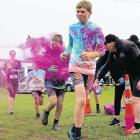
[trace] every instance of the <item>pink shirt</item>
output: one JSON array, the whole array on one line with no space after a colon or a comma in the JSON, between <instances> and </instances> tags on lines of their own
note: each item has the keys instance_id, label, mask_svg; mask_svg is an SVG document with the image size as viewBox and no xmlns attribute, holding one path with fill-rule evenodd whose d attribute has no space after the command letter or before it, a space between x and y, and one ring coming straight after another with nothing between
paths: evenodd
<instances>
[{"instance_id":1,"label":"pink shirt","mask_svg":"<svg viewBox=\"0 0 140 140\"><path fill-rule=\"evenodd\" d=\"M7 81L12 83L17 82L18 82L18 71L13 71L15 72L11 71L14 69L17 70L21 70L21 62L17 60L15 60L12 64L10 60L9 60L5 62L4 67L3 67L5 72L6 72L7 77Z\"/></svg>"}]
</instances>

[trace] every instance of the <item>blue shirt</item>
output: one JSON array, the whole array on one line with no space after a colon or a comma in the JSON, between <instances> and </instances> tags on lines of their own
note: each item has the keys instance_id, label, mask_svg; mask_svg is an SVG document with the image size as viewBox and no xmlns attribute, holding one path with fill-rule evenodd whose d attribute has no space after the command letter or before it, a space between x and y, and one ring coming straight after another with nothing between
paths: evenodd
<instances>
[{"instance_id":1,"label":"blue shirt","mask_svg":"<svg viewBox=\"0 0 140 140\"><path fill-rule=\"evenodd\" d=\"M70 26L69 37L69 45L66 50L66 54L70 54L69 70L70 72L74 72L89 75L93 75L95 72L96 65L96 61L94 60L87 61L83 61L80 56L82 52L91 52L96 51L103 52L105 51L104 42L104 36L100 28L94 24L90 22L89 23L82 25L84 24L78 23L74 24Z\"/></svg>"},{"instance_id":2,"label":"blue shirt","mask_svg":"<svg viewBox=\"0 0 140 140\"><path fill-rule=\"evenodd\" d=\"M28 76L33 77L39 79L44 79L45 75L45 71L41 69L40 69L36 71L34 70L33 70L28 73Z\"/></svg>"}]
</instances>

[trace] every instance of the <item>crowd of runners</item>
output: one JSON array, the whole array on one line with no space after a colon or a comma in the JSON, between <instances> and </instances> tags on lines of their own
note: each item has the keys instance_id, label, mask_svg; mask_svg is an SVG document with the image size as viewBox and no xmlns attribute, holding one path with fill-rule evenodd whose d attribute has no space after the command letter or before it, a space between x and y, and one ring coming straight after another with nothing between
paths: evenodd
<instances>
[{"instance_id":1,"label":"crowd of runners","mask_svg":"<svg viewBox=\"0 0 140 140\"><path fill-rule=\"evenodd\" d=\"M65 83L68 77L70 76L72 80L74 87L76 99L72 125L68 130L68 135L69 139L74 140L78 140L82 139L81 128L82 130L84 119L84 109L87 97L93 89L94 84L100 83L98 82L107 74L105 73L110 72L112 77L115 82L115 94L114 103L115 115L112 121L109 125L115 125L120 123L120 119L119 117L120 113L121 101L125 88L125 74L128 74L130 79L134 105L134 111L135 119L134 126L129 133L131 134L140 133L140 44L139 39L137 35L132 35L127 39L120 39L117 35L109 34L105 37L100 27L95 24L89 20L92 13L92 4L86 0L81 0L76 6L76 15L79 23L72 24L69 28L69 45L65 48L62 35L58 33L52 34L48 39L44 38L28 38L25 44L25 49L30 49L32 56L30 56L30 60L32 60L32 64L33 70L29 72L27 78L26 83L26 87L32 90L32 95L35 107L35 119L40 118L40 110L39 106L43 104L43 93L46 92L48 96L48 103L46 107L43 112L42 121L42 125L47 125L48 123L50 111L55 107L56 108L53 125L52 126L53 131L60 131L59 122L63 107L63 103L65 95ZM14 103L16 95L18 91L18 75L22 70L21 62L16 59L16 51L14 50L9 51L10 59L5 62L1 69L5 72L1 77L5 78L6 87L9 93L9 114L13 115L14 111ZM100 113L99 99L97 94L95 96L97 113Z\"/></svg>"}]
</instances>

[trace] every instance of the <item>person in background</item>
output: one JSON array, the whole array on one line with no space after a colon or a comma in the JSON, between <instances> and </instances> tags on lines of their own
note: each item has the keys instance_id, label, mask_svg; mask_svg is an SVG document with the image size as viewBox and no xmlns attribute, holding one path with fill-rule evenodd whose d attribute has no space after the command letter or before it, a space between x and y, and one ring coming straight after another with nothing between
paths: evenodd
<instances>
[{"instance_id":1,"label":"person in background","mask_svg":"<svg viewBox=\"0 0 140 140\"><path fill-rule=\"evenodd\" d=\"M134 106L134 111L135 119L134 128L131 129L126 132L128 134L133 134L140 133L140 66L140 50L136 44L128 40L122 40L120 39L116 36L112 34L108 34L110 35L107 35L105 39L106 39L106 46L109 51L109 52L114 53L113 58L113 60L111 59L108 59L108 63L112 63L112 61L117 61L120 65L119 68L124 70L129 76L132 82L131 86L134 86L130 88L132 89L132 91Z\"/></svg>"},{"instance_id":2,"label":"person in background","mask_svg":"<svg viewBox=\"0 0 140 140\"><path fill-rule=\"evenodd\" d=\"M40 111L39 106L43 104L43 97L42 95L44 91L45 87L45 71L41 69L39 69L34 63L33 66L33 70L28 73L27 82L26 81L27 86L26 84L27 88L29 85L29 90L31 87L32 91L32 96L34 100L35 110L35 119L38 119L40 116ZM33 83L30 83L31 82Z\"/></svg>"},{"instance_id":3,"label":"person in background","mask_svg":"<svg viewBox=\"0 0 140 140\"><path fill-rule=\"evenodd\" d=\"M98 73L96 78L97 82L101 79L109 72L110 72L111 76L115 82L115 90L114 103L114 107L115 113L114 118L110 124L109 124L110 126L115 125L121 124L120 123L120 115L121 101L125 87L124 72L120 67L120 64L116 61L115 61L113 57L114 57L114 54L113 53L109 53L109 51L107 50L104 56L100 57L97 61L97 65L96 69L97 73ZM112 61L110 63L108 60L108 59Z\"/></svg>"},{"instance_id":4,"label":"person in background","mask_svg":"<svg viewBox=\"0 0 140 140\"><path fill-rule=\"evenodd\" d=\"M131 35L128 40L129 40L136 44L140 50L140 43L139 39L137 35Z\"/></svg>"},{"instance_id":5,"label":"person in background","mask_svg":"<svg viewBox=\"0 0 140 140\"><path fill-rule=\"evenodd\" d=\"M8 83L7 87L9 94L9 113L12 114L14 113L14 103L16 95L18 91L18 76L19 72L22 72L22 68L21 63L19 60L16 60L16 52L15 50L11 50L9 53L10 57L10 59L5 62L3 66L3 69L5 73L6 77L7 85Z\"/></svg>"}]
</instances>

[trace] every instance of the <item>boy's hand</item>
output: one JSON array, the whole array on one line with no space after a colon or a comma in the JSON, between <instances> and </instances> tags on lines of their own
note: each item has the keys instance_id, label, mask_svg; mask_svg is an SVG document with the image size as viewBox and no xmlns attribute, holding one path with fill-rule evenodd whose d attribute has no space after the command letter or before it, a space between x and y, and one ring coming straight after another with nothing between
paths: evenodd
<instances>
[{"instance_id":1,"label":"boy's hand","mask_svg":"<svg viewBox=\"0 0 140 140\"><path fill-rule=\"evenodd\" d=\"M54 73L58 72L58 70L57 66L53 65L49 68L48 69L49 72L54 72Z\"/></svg>"},{"instance_id":2,"label":"boy's hand","mask_svg":"<svg viewBox=\"0 0 140 140\"><path fill-rule=\"evenodd\" d=\"M13 69L9 70L13 73L18 71L16 69Z\"/></svg>"},{"instance_id":3,"label":"boy's hand","mask_svg":"<svg viewBox=\"0 0 140 140\"><path fill-rule=\"evenodd\" d=\"M62 60L65 60L67 57L66 53L62 53L60 56Z\"/></svg>"},{"instance_id":4,"label":"boy's hand","mask_svg":"<svg viewBox=\"0 0 140 140\"><path fill-rule=\"evenodd\" d=\"M100 80L96 79L93 84L93 88L94 86L98 86L99 85L99 81Z\"/></svg>"},{"instance_id":5,"label":"boy's hand","mask_svg":"<svg viewBox=\"0 0 140 140\"><path fill-rule=\"evenodd\" d=\"M89 52L85 52L81 53L81 56L82 60L89 61L91 58L91 53Z\"/></svg>"},{"instance_id":6,"label":"boy's hand","mask_svg":"<svg viewBox=\"0 0 140 140\"><path fill-rule=\"evenodd\" d=\"M119 84L123 85L124 83L125 85L125 81L124 77L122 77L118 80Z\"/></svg>"},{"instance_id":7,"label":"boy's hand","mask_svg":"<svg viewBox=\"0 0 140 140\"><path fill-rule=\"evenodd\" d=\"M67 73L68 72L68 68L64 68L63 71L63 73Z\"/></svg>"},{"instance_id":8,"label":"boy's hand","mask_svg":"<svg viewBox=\"0 0 140 140\"><path fill-rule=\"evenodd\" d=\"M85 52L81 53L81 58L86 61L88 61L92 59L94 59L99 56L99 53L95 51L96 52Z\"/></svg>"},{"instance_id":9,"label":"boy's hand","mask_svg":"<svg viewBox=\"0 0 140 140\"><path fill-rule=\"evenodd\" d=\"M140 90L140 79L137 84L137 88L136 86L137 90Z\"/></svg>"}]
</instances>

